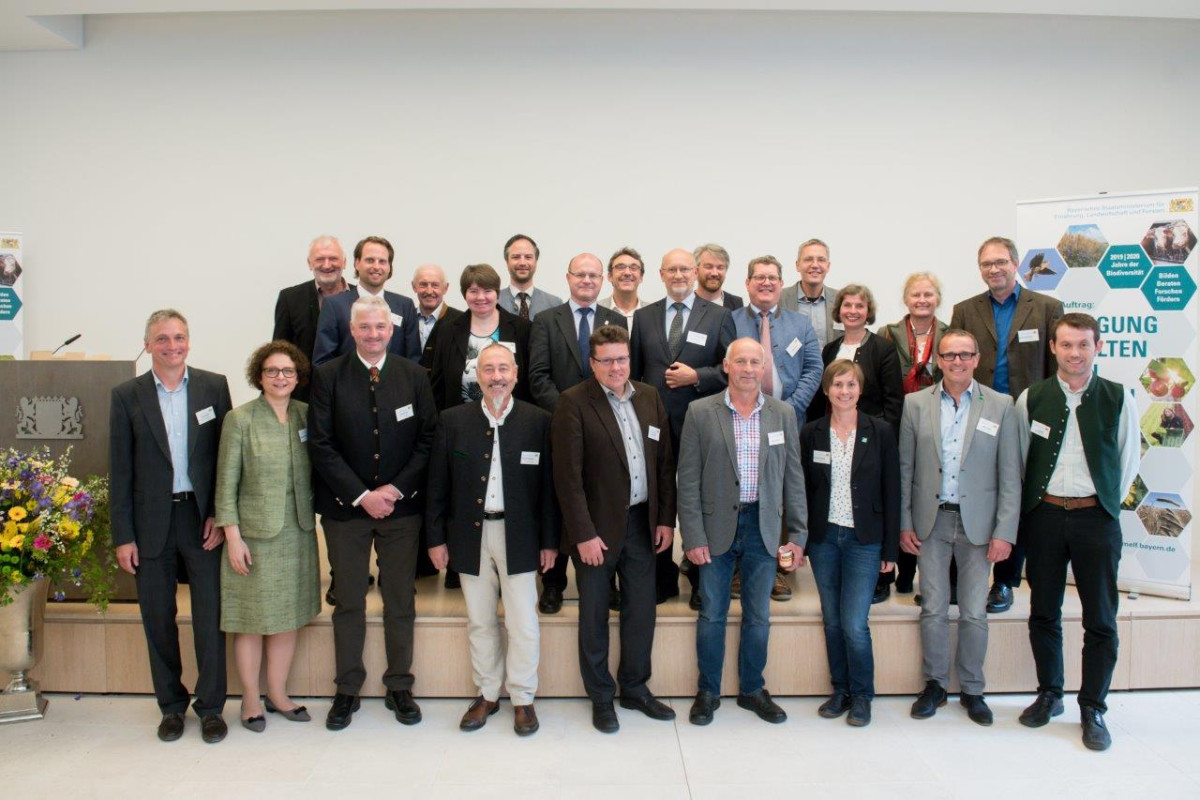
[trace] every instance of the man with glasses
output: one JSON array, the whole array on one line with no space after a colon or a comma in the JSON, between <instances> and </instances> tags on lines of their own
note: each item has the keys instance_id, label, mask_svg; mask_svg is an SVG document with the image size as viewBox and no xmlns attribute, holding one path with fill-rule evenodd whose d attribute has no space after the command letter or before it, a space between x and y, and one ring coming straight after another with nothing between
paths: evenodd
<instances>
[{"instance_id":1,"label":"man with glasses","mask_svg":"<svg viewBox=\"0 0 1200 800\"><path fill-rule=\"evenodd\" d=\"M812 238L800 245L796 266L800 279L795 285L787 287L782 291L781 302L784 308L796 310L810 319L817 336L821 349L836 336L835 331L841 331L842 325L833 320L833 308L838 289L827 286L825 280L831 265L828 246L821 239Z\"/></svg>"},{"instance_id":2,"label":"man with glasses","mask_svg":"<svg viewBox=\"0 0 1200 800\"><path fill-rule=\"evenodd\" d=\"M977 256L980 275L988 290L955 305L949 327L964 330L974 335L979 344L979 359L975 374L979 382L1016 399L1024 389L1054 374L1055 362L1049 348L1050 333L1054 322L1065 313L1060 301L1017 284L1017 270L1020 260L1015 242L1004 237L991 237L980 246ZM1024 562L1024 548L1016 544L1010 557L996 565L988 601L988 613L1008 611L1012 605L1012 589L1019 586Z\"/></svg>"},{"instance_id":3,"label":"man with glasses","mask_svg":"<svg viewBox=\"0 0 1200 800\"><path fill-rule=\"evenodd\" d=\"M603 284L603 264L595 255L586 253L575 256L569 263L566 274L570 295L567 302L542 312L534 319L530 334L529 381L533 400L547 412L553 412L561 392L586 380L591 374L589 339L593 331L606 324L627 328L625 318L619 313L598 306L596 301ZM539 609L546 614L556 613L561 609L566 582L567 555L561 553L553 567L543 574Z\"/></svg>"},{"instance_id":4,"label":"man with glasses","mask_svg":"<svg viewBox=\"0 0 1200 800\"><path fill-rule=\"evenodd\" d=\"M644 279L644 262L638 251L630 247L623 247L615 252L610 258L608 265L608 278L613 287L613 294L599 301L600 306L619 312L627 321L627 327L632 325L633 316L637 309L644 307L647 304L639 299L638 290Z\"/></svg>"},{"instance_id":5,"label":"man with glasses","mask_svg":"<svg viewBox=\"0 0 1200 800\"><path fill-rule=\"evenodd\" d=\"M940 338L937 357L943 378L939 384L906 395L900 430L901 505L901 549L917 557L922 588L921 633L925 687L909 712L915 719L931 718L946 701L950 678L950 564L953 557L958 570L957 670L961 689L960 702L974 723L991 726L994 718L983 697L988 628L986 609L990 565L1006 558L1016 540L1022 474L1013 399L976 382L973 375L980 358L975 337L967 331L951 329Z\"/></svg>"}]
</instances>

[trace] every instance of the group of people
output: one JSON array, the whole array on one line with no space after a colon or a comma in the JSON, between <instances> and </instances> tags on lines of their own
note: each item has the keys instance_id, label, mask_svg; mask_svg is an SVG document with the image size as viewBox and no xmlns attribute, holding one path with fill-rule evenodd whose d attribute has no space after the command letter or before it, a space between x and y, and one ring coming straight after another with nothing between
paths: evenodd
<instances>
[{"instance_id":1,"label":"group of people","mask_svg":"<svg viewBox=\"0 0 1200 800\"><path fill-rule=\"evenodd\" d=\"M910 593L918 569L925 685L910 714L927 719L945 704L953 660L968 717L983 726L993 722L983 695L988 613L1007 610L1024 570L1031 586L1030 640L1037 668L1039 695L1019 720L1034 728L1063 712L1062 603L1068 564L1078 587L1085 629L1080 707L1085 746L1106 749L1105 700L1116 659L1120 499L1135 476L1139 451L1135 404L1127 390L1094 374L1101 338L1097 321L1016 283L1018 252L1007 238L988 239L977 252L986 292L956 304L948 325L938 319L941 285L930 272L913 273L904 285L905 318L874 331L876 299L864 284L828 287L829 247L815 238L799 246L797 283L785 287L782 263L768 255L748 262L744 299L725 290L730 255L717 244L668 251L659 268L667 297L647 305L637 296L646 268L636 249L621 248L605 263L588 252L569 260L566 302L534 286L540 252L532 238L517 234L503 246L509 285L487 263L466 266L458 280L466 311L449 308L444 270L424 264L411 276L415 300L385 290L395 253L387 239L367 236L353 249L357 286L345 282L343 249L332 236L315 239L307 257L313 278L279 292L273 339L251 354L245 377L261 396L233 410L225 377L188 366L189 334L183 314L167 308L149 316L144 338L153 368L112 392L112 525L119 565L136 575L164 741L180 738L190 694L182 684L175 597L180 571L188 580L199 673L194 702L205 742L225 737L225 633L232 633L246 729L263 731L267 712L295 722L311 718L285 691L298 631L320 611L316 515L320 515L331 572L337 689L325 725L336 731L350 725L366 675L362 657L372 549L383 603L386 705L404 725L421 721L412 671L416 576L441 571L464 595L476 696L459 723L465 731L483 727L508 692L517 735L535 733L540 617L561 611L570 560L579 594L579 666L598 731L618 731L616 705L667 721L675 712L648 690L657 605L678 594L681 571L691 582L699 679L689 721L708 725L719 705L730 597L741 601L737 704L771 723L787 719L764 685L771 601L791 597L789 574L810 562L820 596L832 691L818 713L862 727L870 723L875 674L868 611L891 592ZM620 662L615 679L609 668L609 609L620 611ZM959 605L957 653L951 654L949 607ZM682 571L672 555L676 529L682 534ZM599 299L606 275L614 292Z\"/></svg>"}]
</instances>

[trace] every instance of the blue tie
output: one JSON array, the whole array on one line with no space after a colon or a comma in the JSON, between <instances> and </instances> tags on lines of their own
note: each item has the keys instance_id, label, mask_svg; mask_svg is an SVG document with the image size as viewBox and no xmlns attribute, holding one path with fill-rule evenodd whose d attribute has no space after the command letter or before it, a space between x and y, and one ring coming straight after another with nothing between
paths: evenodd
<instances>
[{"instance_id":1,"label":"blue tie","mask_svg":"<svg viewBox=\"0 0 1200 800\"><path fill-rule=\"evenodd\" d=\"M585 377L590 377L592 373L589 357L590 351L589 341L591 333L589 321L589 316L594 309L588 308L581 308L577 311L581 316L578 328L578 344L580 357L583 368L583 373Z\"/></svg>"}]
</instances>

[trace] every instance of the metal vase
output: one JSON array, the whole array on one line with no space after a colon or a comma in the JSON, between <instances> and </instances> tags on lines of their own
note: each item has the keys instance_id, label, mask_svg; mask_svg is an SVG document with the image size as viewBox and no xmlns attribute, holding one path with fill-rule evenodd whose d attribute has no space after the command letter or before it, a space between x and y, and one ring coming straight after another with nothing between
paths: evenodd
<instances>
[{"instance_id":1,"label":"metal vase","mask_svg":"<svg viewBox=\"0 0 1200 800\"><path fill-rule=\"evenodd\" d=\"M12 602L0 608L0 670L11 674L11 679L0 696L0 724L43 718L47 703L41 696L36 682L28 680L27 675L40 661L43 649L43 624L49 581L43 577L11 591Z\"/></svg>"}]
</instances>

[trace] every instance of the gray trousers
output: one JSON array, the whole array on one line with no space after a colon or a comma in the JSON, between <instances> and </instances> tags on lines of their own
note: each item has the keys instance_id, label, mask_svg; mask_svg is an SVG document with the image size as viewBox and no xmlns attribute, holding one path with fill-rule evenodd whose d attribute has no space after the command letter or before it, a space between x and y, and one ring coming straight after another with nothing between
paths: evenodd
<instances>
[{"instance_id":1,"label":"gray trousers","mask_svg":"<svg viewBox=\"0 0 1200 800\"><path fill-rule=\"evenodd\" d=\"M920 620L924 676L926 680L935 680L943 689L948 688L951 662L949 614L950 586L949 571L952 557L957 564L958 574L957 592L959 613L957 651L957 668L962 693L983 695L985 683L983 667L987 649L988 627L986 608L991 565L987 560L988 545L974 545L967 539L959 514L940 509L932 533L922 542L918 563L922 601Z\"/></svg>"}]
</instances>

